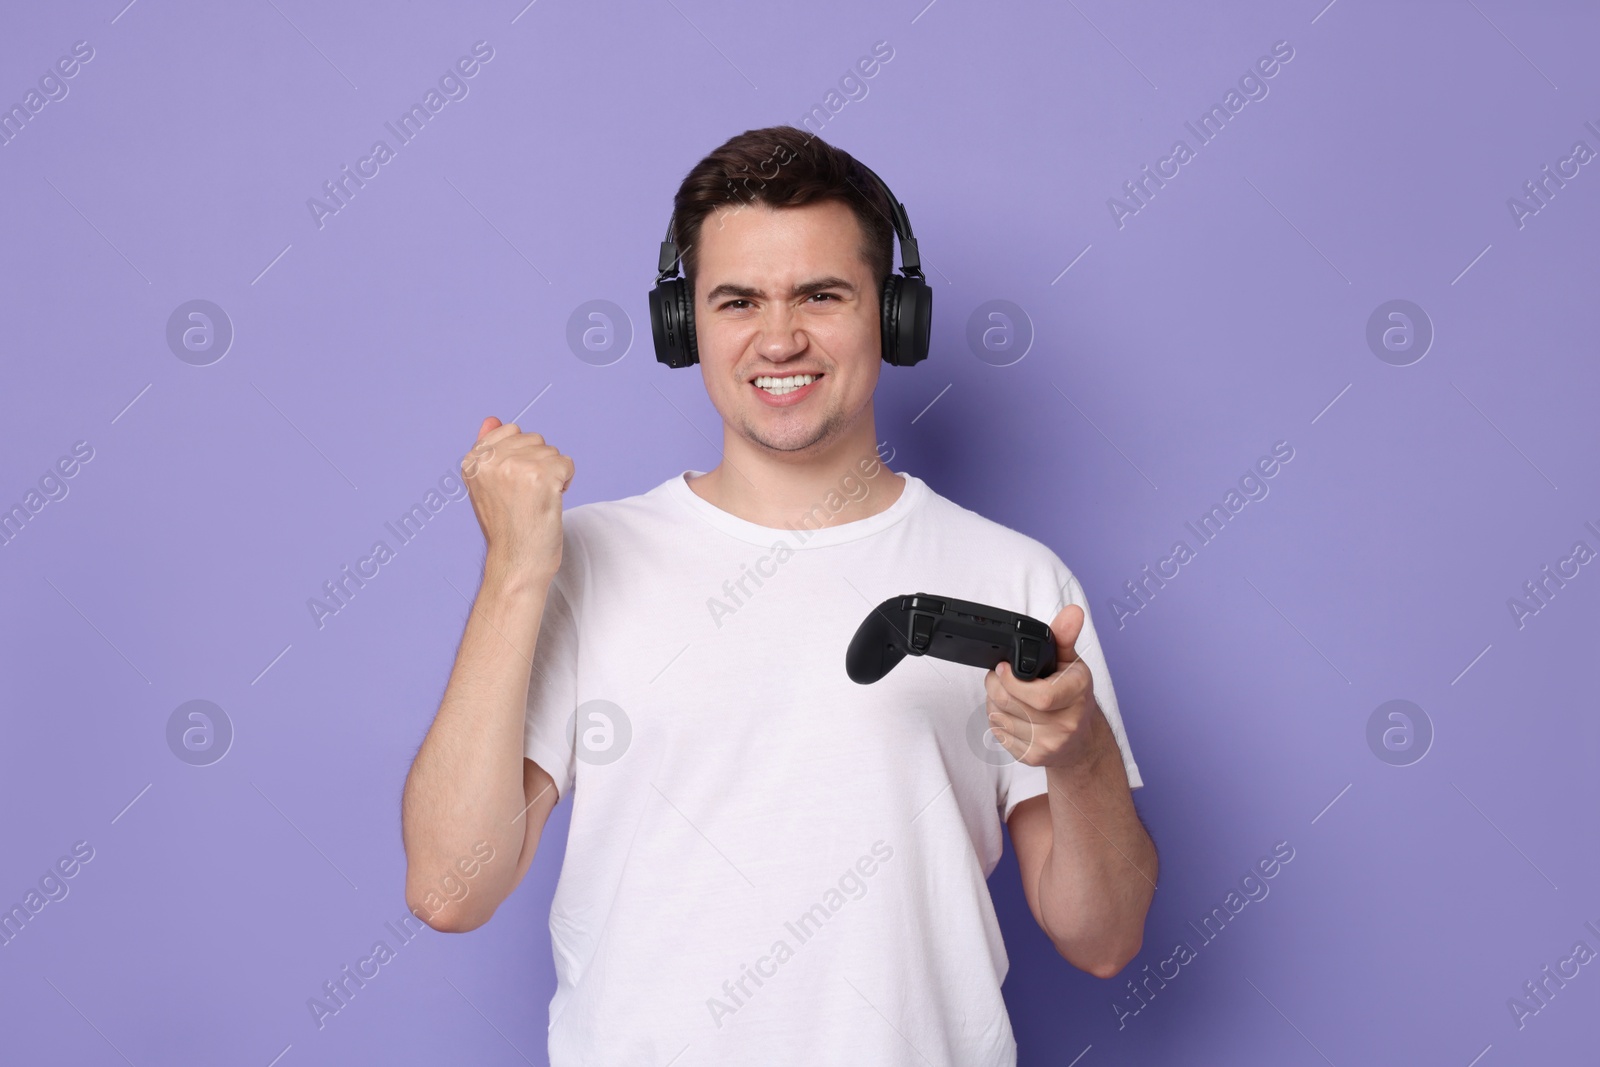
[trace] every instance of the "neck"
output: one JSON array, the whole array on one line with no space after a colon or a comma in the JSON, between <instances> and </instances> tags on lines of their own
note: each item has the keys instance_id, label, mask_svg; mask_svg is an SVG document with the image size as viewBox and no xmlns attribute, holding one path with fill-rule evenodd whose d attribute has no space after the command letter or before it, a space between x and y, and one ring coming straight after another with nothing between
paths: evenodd
<instances>
[{"instance_id":1,"label":"neck","mask_svg":"<svg viewBox=\"0 0 1600 1067\"><path fill-rule=\"evenodd\" d=\"M816 451L785 453L754 444L725 426L723 460L709 472L687 480L693 492L719 508L749 522L778 529L814 528L858 521L884 511L898 499L906 483L882 462L876 445L874 424L869 408L854 430Z\"/></svg>"}]
</instances>

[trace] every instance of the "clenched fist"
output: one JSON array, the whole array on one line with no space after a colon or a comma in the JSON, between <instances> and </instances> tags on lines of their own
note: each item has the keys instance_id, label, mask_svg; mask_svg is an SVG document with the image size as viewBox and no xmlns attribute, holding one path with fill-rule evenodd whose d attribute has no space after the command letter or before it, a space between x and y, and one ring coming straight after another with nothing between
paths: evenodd
<instances>
[{"instance_id":1,"label":"clenched fist","mask_svg":"<svg viewBox=\"0 0 1600 1067\"><path fill-rule=\"evenodd\" d=\"M462 461L462 473L487 546L486 569L510 575L554 576L562 557L562 496L574 476L574 463L536 433L523 433L515 423L504 424L491 415L481 425L475 445Z\"/></svg>"}]
</instances>

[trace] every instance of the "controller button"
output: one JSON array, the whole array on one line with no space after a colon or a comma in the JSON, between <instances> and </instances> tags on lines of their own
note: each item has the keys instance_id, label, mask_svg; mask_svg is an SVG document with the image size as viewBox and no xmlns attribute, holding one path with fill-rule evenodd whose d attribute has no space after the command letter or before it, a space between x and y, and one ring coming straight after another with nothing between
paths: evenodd
<instances>
[{"instance_id":1,"label":"controller button","mask_svg":"<svg viewBox=\"0 0 1600 1067\"><path fill-rule=\"evenodd\" d=\"M924 651L930 646L934 620L931 616L919 613L913 613L911 624L911 647L919 652Z\"/></svg>"}]
</instances>

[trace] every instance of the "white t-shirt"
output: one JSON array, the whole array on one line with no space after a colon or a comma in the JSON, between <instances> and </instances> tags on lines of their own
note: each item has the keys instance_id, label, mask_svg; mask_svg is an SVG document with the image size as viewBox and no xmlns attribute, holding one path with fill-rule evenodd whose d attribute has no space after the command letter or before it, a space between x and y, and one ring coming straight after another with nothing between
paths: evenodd
<instances>
[{"instance_id":1,"label":"white t-shirt","mask_svg":"<svg viewBox=\"0 0 1600 1067\"><path fill-rule=\"evenodd\" d=\"M1021 800L1046 792L1045 770L1013 761L988 735L983 670L926 656L905 658L880 682L860 686L845 674L845 648L867 612L892 595L924 592L1020 611L1049 623L1067 601L1089 610L1083 587L1049 547L939 496L919 478L874 468L875 479L850 475L814 514L823 517L900 476L905 487L890 507L861 521L793 531L755 525L702 500L679 474L640 496L576 506L564 512L564 554L541 621L527 704L525 751L573 801L567 847L549 918L558 985L549 1008L549 1055L553 1067L577 1065L1013 1065L1017 1049L1000 988L1009 966L986 880L1002 854L1002 821ZM1092 618L1075 645L1093 673L1095 696L1116 737L1131 786L1141 786Z\"/></svg>"}]
</instances>

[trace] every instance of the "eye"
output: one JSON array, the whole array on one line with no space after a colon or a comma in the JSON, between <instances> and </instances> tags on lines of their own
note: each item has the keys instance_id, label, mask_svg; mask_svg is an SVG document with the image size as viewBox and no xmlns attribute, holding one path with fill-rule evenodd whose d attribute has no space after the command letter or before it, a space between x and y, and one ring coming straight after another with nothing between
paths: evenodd
<instances>
[{"instance_id":1,"label":"eye","mask_svg":"<svg viewBox=\"0 0 1600 1067\"><path fill-rule=\"evenodd\" d=\"M736 298L736 299L724 302L721 306L723 309L731 307L736 304L748 304L748 301L741 298Z\"/></svg>"},{"instance_id":2,"label":"eye","mask_svg":"<svg viewBox=\"0 0 1600 1067\"><path fill-rule=\"evenodd\" d=\"M828 299L837 301L839 299L836 294L829 292L821 292L813 294L813 297L824 297Z\"/></svg>"}]
</instances>

